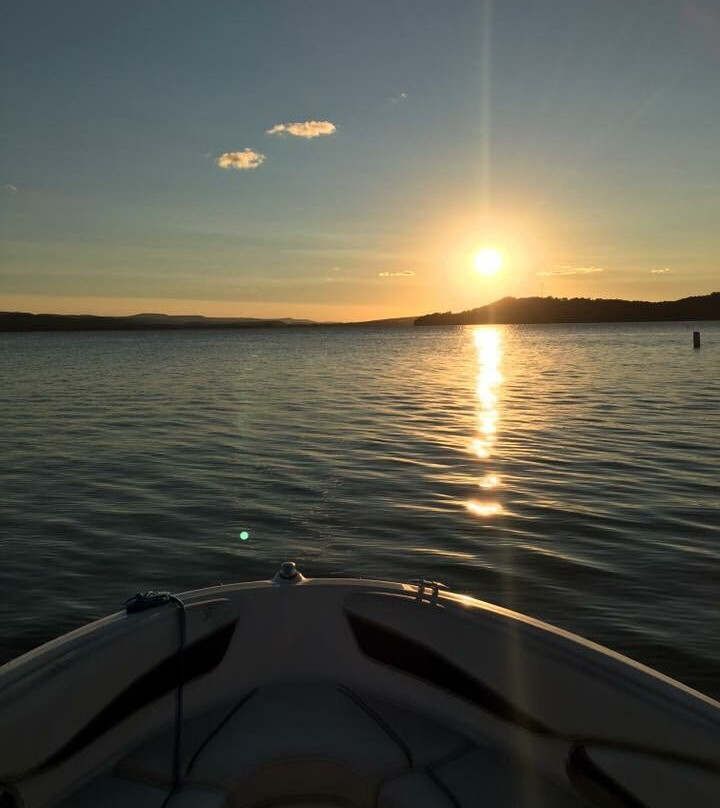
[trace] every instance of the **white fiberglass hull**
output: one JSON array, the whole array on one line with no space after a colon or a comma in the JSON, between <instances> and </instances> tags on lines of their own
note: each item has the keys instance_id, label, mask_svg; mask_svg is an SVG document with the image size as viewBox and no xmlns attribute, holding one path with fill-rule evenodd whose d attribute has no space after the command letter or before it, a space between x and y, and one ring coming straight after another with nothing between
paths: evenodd
<instances>
[{"instance_id":1,"label":"white fiberglass hull","mask_svg":"<svg viewBox=\"0 0 720 808\"><path fill-rule=\"evenodd\" d=\"M307 579L297 577L215 587L183 594L186 637L179 657L179 608L172 602L134 614L118 613L66 635L0 667L0 795L0 808L88 808L92 805L191 808L277 805L412 806L619 806L657 808L720 805L720 703L610 651L535 620L468 597L409 584L348 579ZM174 758L180 664L184 681L178 755Z\"/></svg>"}]
</instances>

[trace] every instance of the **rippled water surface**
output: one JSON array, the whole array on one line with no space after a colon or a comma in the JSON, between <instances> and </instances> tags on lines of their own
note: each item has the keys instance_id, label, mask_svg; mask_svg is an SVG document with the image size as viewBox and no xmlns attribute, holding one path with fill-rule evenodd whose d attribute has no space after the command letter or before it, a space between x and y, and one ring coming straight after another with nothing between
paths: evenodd
<instances>
[{"instance_id":1,"label":"rippled water surface","mask_svg":"<svg viewBox=\"0 0 720 808\"><path fill-rule=\"evenodd\" d=\"M6 657L116 608L137 589L190 587L271 576L280 561L293 557L308 574L440 579L459 590L521 610L613 647L714 695L720 694L720 324L652 324L405 329L337 328L226 331L1 335L0 340L0 440L2 445L0 615ZM703 349L692 351L691 330L703 331Z\"/></svg>"}]
</instances>

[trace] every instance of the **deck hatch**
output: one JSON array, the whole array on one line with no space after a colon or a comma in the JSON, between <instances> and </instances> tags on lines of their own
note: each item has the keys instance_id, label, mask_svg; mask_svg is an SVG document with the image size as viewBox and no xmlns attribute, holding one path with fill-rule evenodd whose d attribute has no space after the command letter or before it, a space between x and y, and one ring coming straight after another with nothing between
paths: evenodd
<instances>
[{"instance_id":1,"label":"deck hatch","mask_svg":"<svg viewBox=\"0 0 720 808\"><path fill-rule=\"evenodd\" d=\"M62 747L29 772L22 775L22 779L63 763L131 715L175 689L178 683L177 657L173 653L137 679L111 701L83 727ZM233 622L190 644L185 648L183 664L183 682L187 683L206 675L218 666L226 654L237 623Z\"/></svg>"},{"instance_id":2,"label":"deck hatch","mask_svg":"<svg viewBox=\"0 0 720 808\"><path fill-rule=\"evenodd\" d=\"M429 647L391 629L347 611L347 616L357 644L365 655L377 661L432 684L478 706L495 716L538 734L554 736L560 734L533 717Z\"/></svg>"}]
</instances>

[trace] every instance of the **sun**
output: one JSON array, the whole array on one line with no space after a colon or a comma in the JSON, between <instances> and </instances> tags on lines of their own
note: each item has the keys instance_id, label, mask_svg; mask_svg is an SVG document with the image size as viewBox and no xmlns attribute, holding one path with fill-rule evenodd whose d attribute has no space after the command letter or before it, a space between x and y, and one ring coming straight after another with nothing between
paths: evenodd
<instances>
[{"instance_id":1,"label":"sun","mask_svg":"<svg viewBox=\"0 0 720 808\"><path fill-rule=\"evenodd\" d=\"M481 275L489 277L494 276L501 270L503 263L503 255L498 249L487 247L476 252L473 261L475 270Z\"/></svg>"}]
</instances>

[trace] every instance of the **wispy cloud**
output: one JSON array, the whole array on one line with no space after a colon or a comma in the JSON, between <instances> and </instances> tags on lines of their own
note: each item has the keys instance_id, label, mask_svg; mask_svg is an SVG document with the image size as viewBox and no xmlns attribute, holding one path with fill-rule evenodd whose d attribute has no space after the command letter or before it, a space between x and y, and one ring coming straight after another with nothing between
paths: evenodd
<instances>
[{"instance_id":1,"label":"wispy cloud","mask_svg":"<svg viewBox=\"0 0 720 808\"><path fill-rule=\"evenodd\" d=\"M587 267L577 267L569 265L562 265L553 269L537 273L538 276L548 277L549 276L557 276L588 275L605 272L604 268L591 266Z\"/></svg>"},{"instance_id":2,"label":"wispy cloud","mask_svg":"<svg viewBox=\"0 0 720 808\"><path fill-rule=\"evenodd\" d=\"M400 92L390 98L390 102L396 104L394 103L399 103L408 99L409 95L407 92Z\"/></svg>"},{"instance_id":3,"label":"wispy cloud","mask_svg":"<svg viewBox=\"0 0 720 808\"><path fill-rule=\"evenodd\" d=\"M650 270L651 275L652 274L667 274L671 273L671 269L666 267L667 268L655 269Z\"/></svg>"},{"instance_id":4,"label":"wispy cloud","mask_svg":"<svg viewBox=\"0 0 720 808\"><path fill-rule=\"evenodd\" d=\"M246 170L258 168L266 159L264 155L249 148L247 148L242 151L225 152L218 157L216 163L220 168L227 169Z\"/></svg>"},{"instance_id":5,"label":"wispy cloud","mask_svg":"<svg viewBox=\"0 0 720 808\"><path fill-rule=\"evenodd\" d=\"M382 271L377 273L378 277L384 277L382 278L393 277L410 277L415 275L415 272L407 270L402 271Z\"/></svg>"},{"instance_id":6,"label":"wispy cloud","mask_svg":"<svg viewBox=\"0 0 720 808\"><path fill-rule=\"evenodd\" d=\"M8 183L4 185L5 189L11 192L17 192L18 188L15 185Z\"/></svg>"},{"instance_id":7,"label":"wispy cloud","mask_svg":"<svg viewBox=\"0 0 720 808\"><path fill-rule=\"evenodd\" d=\"M335 124L327 120L321 121L311 120L303 122L283 123L277 124L266 130L266 134L289 134L293 136L309 139L318 137L331 135L336 132L337 128Z\"/></svg>"}]
</instances>

